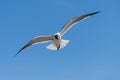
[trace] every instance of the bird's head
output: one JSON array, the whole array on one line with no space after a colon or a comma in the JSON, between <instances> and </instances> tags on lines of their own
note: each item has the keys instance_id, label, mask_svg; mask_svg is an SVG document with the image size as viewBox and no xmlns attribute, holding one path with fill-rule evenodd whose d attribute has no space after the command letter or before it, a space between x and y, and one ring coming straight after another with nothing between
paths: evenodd
<instances>
[{"instance_id":1,"label":"bird's head","mask_svg":"<svg viewBox=\"0 0 120 80\"><path fill-rule=\"evenodd\" d=\"M54 38L58 40L61 39L60 33L56 33L54 36Z\"/></svg>"}]
</instances>

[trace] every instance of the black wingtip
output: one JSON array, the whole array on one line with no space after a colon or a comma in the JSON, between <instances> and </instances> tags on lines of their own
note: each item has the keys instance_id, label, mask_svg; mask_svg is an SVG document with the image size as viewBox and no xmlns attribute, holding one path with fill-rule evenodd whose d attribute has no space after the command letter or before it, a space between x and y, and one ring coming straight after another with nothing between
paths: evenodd
<instances>
[{"instance_id":1,"label":"black wingtip","mask_svg":"<svg viewBox=\"0 0 120 80\"><path fill-rule=\"evenodd\" d=\"M100 13L102 11L96 11L98 12L94 12L89 14L90 16Z\"/></svg>"},{"instance_id":2,"label":"black wingtip","mask_svg":"<svg viewBox=\"0 0 120 80\"><path fill-rule=\"evenodd\" d=\"M30 46L30 44L28 44L26 45L19 50L13 57L14 58L24 49Z\"/></svg>"},{"instance_id":3,"label":"black wingtip","mask_svg":"<svg viewBox=\"0 0 120 80\"><path fill-rule=\"evenodd\" d=\"M19 50L13 57L13 58L17 58L15 57L23 50Z\"/></svg>"},{"instance_id":4,"label":"black wingtip","mask_svg":"<svg viewBox=\"0 0 120 80\"><path fill-rule=\"evenodd\" d=\"M19 50L13 57L13 58L17 58L16 57L23 49Z\"/></svg>"}]
</instances>

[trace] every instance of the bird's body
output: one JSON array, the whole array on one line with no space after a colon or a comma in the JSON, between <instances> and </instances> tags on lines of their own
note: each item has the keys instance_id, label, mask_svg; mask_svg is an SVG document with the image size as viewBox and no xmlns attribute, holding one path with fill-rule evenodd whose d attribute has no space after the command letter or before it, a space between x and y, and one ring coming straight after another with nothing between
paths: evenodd
<instances>
[{"instance_id":1,"label":"bird's body","mask_svg":"<svg viewBox=\"0 0 120 80\"><path fill-rule=\"evenodd\" d=\"M57 33L51 36L39 36L34 38L29 42L27 43L29 44L27 44L17 52L17 53L14 57L19 54L22 50L34 44L42 43L45 42L49 42L47 41L52 40L52 43L48 46L47 47L48 49L53 50L58 50L64 47L68 44L69 40L63 40L62 37L71 27L80 21L86 18L95 14L99 13L99 11L97 12L95 12L87 14L80 16L74 18L67 22L69 23L65 24L65 26L63 26L63 28Z\"/></svg>"},{"instance_id":2,"label":"bird's body","mask_svg":"<svg viewBox=\"0 0 120 80\"><path fill-rule=\"evenodd\" d=\"M61 41L61 39L55 39L54 41L53 39L53 43L56 47L58 51L59 50Z\"/></svg>"},{"instance_id":3,"label":"bird's body","mask_svg":"<svg viewBox=\"0 0 120 80\"><path fill-rule=\"evenodd\" d=\"M53 39L53 43L56 47L58 51L59 50L61 41L61 37L60 33L56 33L53 38L55 39Z\"/></svg>"}]
</instances>

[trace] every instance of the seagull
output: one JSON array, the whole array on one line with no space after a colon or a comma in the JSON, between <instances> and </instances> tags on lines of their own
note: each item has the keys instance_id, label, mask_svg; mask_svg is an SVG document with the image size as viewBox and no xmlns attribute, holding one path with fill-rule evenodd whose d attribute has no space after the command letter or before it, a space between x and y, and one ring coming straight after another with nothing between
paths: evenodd
<instances>
[{"instance_id":1,"label":"seagull","mask_svg":"<svg viewBox=\"0 0 120 80\"><path fill-rule=\"evenodd\" d=\"M66 40L62 39L62 36L74 25L80 21L89 17L90 16L94 15L98 13L100 13L100 11L96 11L98 12L94 12L80 16L74 18L68 21L63 27L60 31L51 36L39 36L35 37L29 42L18 51L14 56L15 57L23 50L35 44L44 43L51 41L52 41L52 43L46 47L50 50L58 50L64 48L69 42L69 40Z\"/></svg>"}]
</instances>

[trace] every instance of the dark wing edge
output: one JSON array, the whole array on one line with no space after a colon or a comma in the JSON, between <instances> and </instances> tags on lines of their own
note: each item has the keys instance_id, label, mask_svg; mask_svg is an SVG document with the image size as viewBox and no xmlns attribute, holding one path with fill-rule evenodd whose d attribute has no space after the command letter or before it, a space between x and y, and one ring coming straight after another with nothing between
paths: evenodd
<instances>
[{"instance_id":1,"label":"dark wing edge","mask_svg":"<svg viewBox=\"0 0 120 80\"><path fill-rule=\"evenodd\" d=\"M32 40L31 41L20 49L13 57L14 58L23 50L26 48L27 48L33 44L30 44L30 43Z\"/></svg>"}]
</instances>

